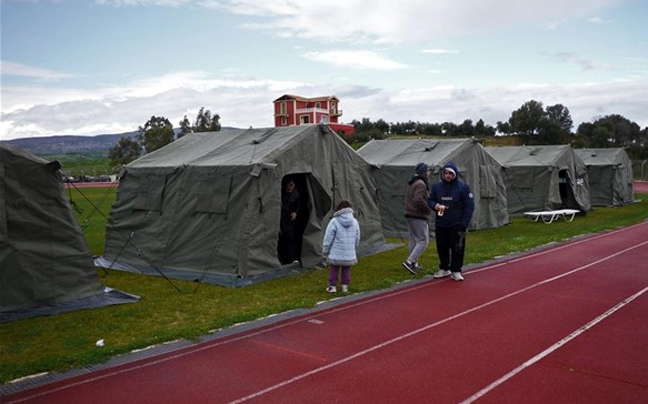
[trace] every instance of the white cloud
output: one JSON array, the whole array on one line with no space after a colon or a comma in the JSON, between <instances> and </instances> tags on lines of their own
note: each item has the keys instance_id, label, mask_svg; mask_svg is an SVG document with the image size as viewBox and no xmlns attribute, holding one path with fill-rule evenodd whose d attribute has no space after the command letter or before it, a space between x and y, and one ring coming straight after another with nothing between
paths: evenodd
<instances>
[{"instance_id":1,"label":"white cloud","mask_svg":"<svg viewBox=\"0 0 648 404\"><path fill-rule=\"evenodd\" d=\"M455 54L459 53L459 52L455 50L435 49L424 49L426 50L422 50L421 53L434 54Z\"/></svg>"},{"instance_id":2,"label":"white cloud","mask_svg":"<svg viewBox=\"0 0 648 404\"><path fill-rule=\"evenodd\" d=\"M366 69L388 71L408 68L408 66L398 62L391 60L371 51L355 51L333 50L332 51L316 52L308 52L304 54L305 58L315 61L330 64L339 67L348 67L358 69Z\"/></svg>"},{"instance_id":3,"label":"white cloud","mask_svg":"<svg viewBox=\"0 0 648 404\"><path fill-rule=\"evenodd\" d=\"M549 0L531 3L514 0L469 0L460 2L452 0L407 0L396 2L388 0L314 0L299 2L287 0L282 1L262 2L255 0L218 1L232 12L259 16L270 21L250 26L267 29L287 35L328 40L354 40L359 38L372 39L379 42L424 41L451 35L482 31L489 28L518 24L545 24L551 21L582 15L620 2L622 0Z\"/></svg>"},{"instance_id":4,"label":"white cloud","mask_svg":"<svg viewBox=\"0 0 648 404\"><path fill-rule=\"evenodd\" d=\"M482 31L489 28L523 24L546 24L595 11L620 3L625 0L547 0L539 2L521 2L517 0L403 0L396 2L389 0L311 0L305 1L283 0L268 1L248 0L97 0L97 4L121 6L151 5L176 7L189 4L211 8L225 9L234 14L257 18L258 22L250 22L245 25L251 28L268 30L279 36L288 37L314 38L329 41L347 41L370 40L382 43L397 43L407 41L425 41L447 36Z\"/></svg>"},{"instance_id":5,"label":"white cloud","mask_svg":"<svg viewBox=\"0 0 648 404\"><path fill-rule=\"evenodd\" d=\"M15 63L9 61L1 60L0 63L0 71L3 76L10 76L29 77L49 81L70 78L74 77L74 75L67 73L54 71L47 69Z\"/></svg>"},{"instance_id":6,"label":"white cloud","mask_svg":"<svg viewBox=\"0 0 648 404\"><path fill-rule=\"evenodd\" d=\"M390 122L420 121L425 122L462 122L466 119L482 119L489 124L507 120L512 112L531 99L539 101L546 105L563 104L570 110L576 126L599 115L620 114L644 127L648 125L648 83L646 79L572 85L524 84L483 88L465 88L447 85L422 88L407 88L391 91L358 85L318 86L286 81L257 80L241 77L214 79L205 73L189 72L157 77L120 87L99 89L88 92L71 89L61 91L43 86L32 99L15 88L3 89L14 96L13 101L20 101L21 108L13 107L10 112L3 112L0 126L2 139L70 134L89 135L134 131L153 115L166 117L177 127L183 115L193 120L201 106L220 116L222 125L244 128L273 126L272 101L284 93L301 94L334 94L340 97L344 123L365 118Z\"/></svg>"}]
</instances>

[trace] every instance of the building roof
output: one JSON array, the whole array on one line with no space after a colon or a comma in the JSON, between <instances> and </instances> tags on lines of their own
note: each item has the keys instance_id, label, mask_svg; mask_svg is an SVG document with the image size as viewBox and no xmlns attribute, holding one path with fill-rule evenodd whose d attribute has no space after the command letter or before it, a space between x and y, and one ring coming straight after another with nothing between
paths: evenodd
<instances>
[{"instance_id":1,"label":"building roof","mask_svg":"<svg viewBox=\"0 0 648 404\"><path fill-rule=\"evenodd\" d=\"M285 94L275 100L274 102L280 101L293 100L303 101L307 102L311 101L327 101L334 100L339 102L339 99L335 95L331 96L306 97L295 95Z\"/></svg>"}]
</instances>

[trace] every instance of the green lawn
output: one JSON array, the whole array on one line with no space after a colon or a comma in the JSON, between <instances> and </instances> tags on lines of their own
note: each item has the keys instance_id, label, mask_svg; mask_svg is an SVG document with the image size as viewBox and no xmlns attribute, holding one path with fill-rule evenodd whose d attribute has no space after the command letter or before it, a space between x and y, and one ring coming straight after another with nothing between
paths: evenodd
<instances>
[{"instance_id":1,"label":"green lawn","mask_svg":"<svg viewBox=\"0 0 648 404\"><path fill-rule=\"evenodd\" d=\"M325 292L327 273L321 269L238 289L173 280L182 292L178 292L165 279L117 271L106 271L98 269L103 285L141 296L142 301L135 303L0 324L0 382L5 383L14 379L42 372L60 371L103 362L114 356L153 345L178 339L193 339L218 329L293 309L314 307L318 302L333 298ZM560 220L549 225L525 219L513 219L511 225L496 229L468 233L466 264L479 263L504 255L521 252L545 244L640 222L648 218L648 194L642 194L643 201L620 208L597 208L569 223ZM352 293L386 288L413 277L400 266L406 254L406 246L362 259L353 270ZM105 222L116 191L103 188L71 189L71 198L79 208L78 217L85 231L93 254L101 254L103 249ZM436 251L432 243L420 261L425 268L416 278L430 276L437 267ZM95 341L105 339L106 346L97 349ZM406 243L404 239L389 239L395 243ZM96 212L94 205L102 212Z\"/></svg>"}]
</instances>

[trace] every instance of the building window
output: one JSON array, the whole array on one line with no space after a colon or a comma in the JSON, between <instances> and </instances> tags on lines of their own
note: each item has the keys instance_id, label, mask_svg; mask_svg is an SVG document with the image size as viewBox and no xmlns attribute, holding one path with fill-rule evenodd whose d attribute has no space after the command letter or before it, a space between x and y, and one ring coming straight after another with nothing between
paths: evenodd
<instances>
[{"instance_id":1,"label":"building window","mask_svg":"<svg viewBox=\"0 0 648 404\"><path fill-rule=\"evenodd\" d=\"M309 116L307 115L300 117L300 123L303 124L309 124L310 122Z\"/></svg>"},{"instance_id":2,"label":"building window","mask_svg":"<svg viewBox=\"0 0 648 404\"><path fill-rule=\"evenodd\" d=\"M316 108L319 109L321 108L321 103L319 102L316 103Z\"/></svg>"},{"instance_id":3,"label":"building window","mask_svg":"<svg viewBox=\"0 0 648 404\"><path fill-rule=\"evenodd\" d=\"M281 104L280 109L281 107L281 114L284 115L287 113L287 106L285 101L282 101Z\"/></svg>"},{"instance_id":4,"label":"building window","mask_svg":"<svg viewBox=\"0 0 648 404\"><path fill-rule=\"evenodd\" d=\"M331 102L331 106L330 110L331 114L335 114L337 113L337 109L336 104L335 102Z\"/></svg>"},{"instance_id":5,"label":"building window","mask_svg":"<svg viewBox=\"0 0 648 404\"><path fill-rule=\"evenodd\" d=\"M282 116L281 119L281 126L287 126L287 118L284 116Z\"/></svg>"}]
</instances>

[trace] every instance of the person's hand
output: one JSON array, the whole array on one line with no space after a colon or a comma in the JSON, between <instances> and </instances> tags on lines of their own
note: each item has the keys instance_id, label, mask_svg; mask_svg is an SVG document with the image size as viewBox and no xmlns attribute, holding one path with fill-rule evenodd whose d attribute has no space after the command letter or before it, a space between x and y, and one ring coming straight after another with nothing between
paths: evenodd
<instances>
[{"instance_id":1,"label":"person's hand","mask_svg":"<svg viewBox=\"0 0 648 404\"><path fill-rule=\"evenodd\" d=\"M290 219L293 221L296 220L297 214L296 212L292 212L290 215Z\"/></svg>"}]
</instances>

